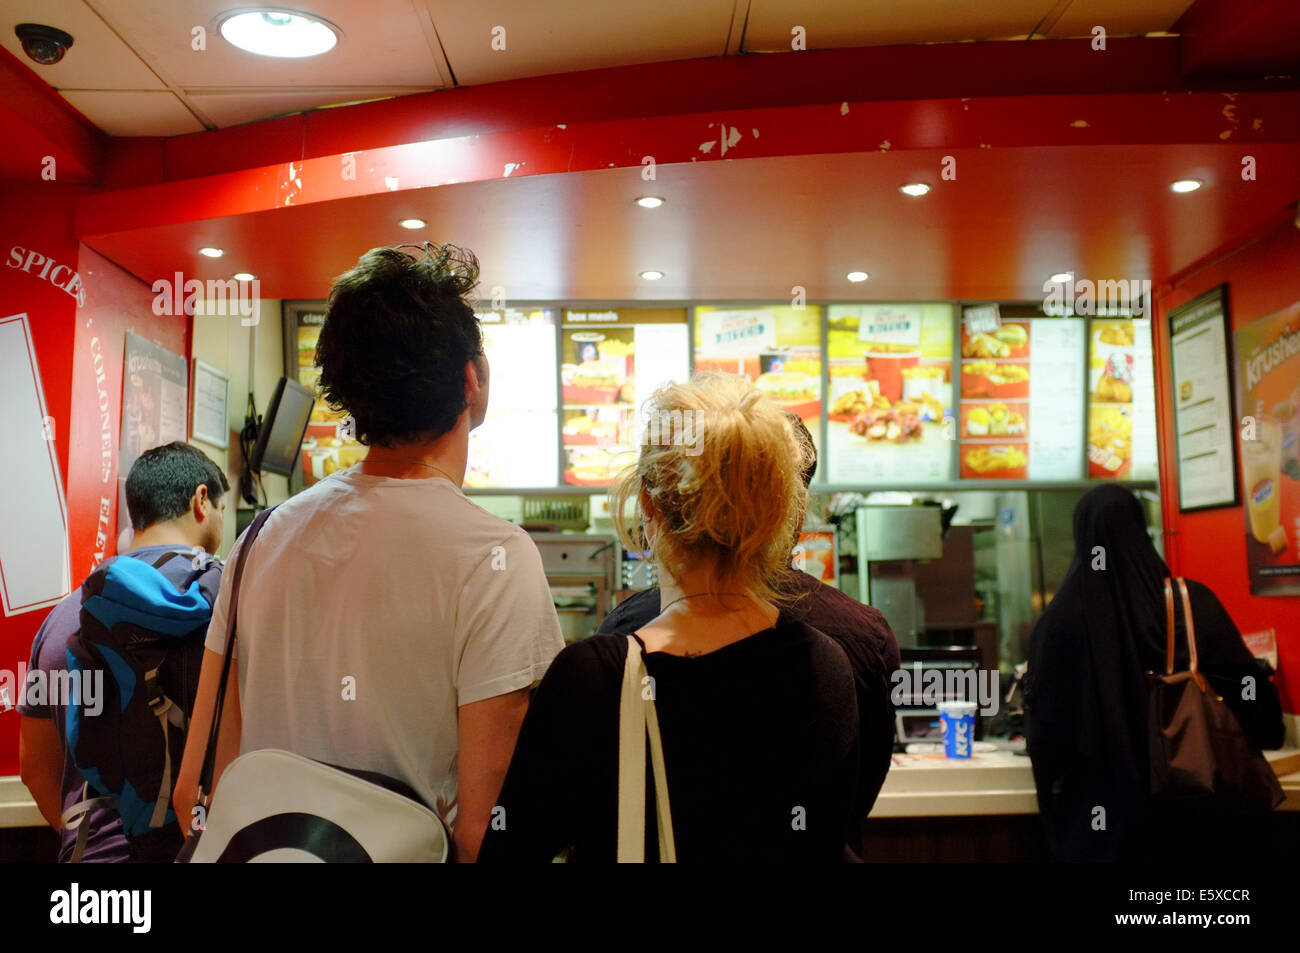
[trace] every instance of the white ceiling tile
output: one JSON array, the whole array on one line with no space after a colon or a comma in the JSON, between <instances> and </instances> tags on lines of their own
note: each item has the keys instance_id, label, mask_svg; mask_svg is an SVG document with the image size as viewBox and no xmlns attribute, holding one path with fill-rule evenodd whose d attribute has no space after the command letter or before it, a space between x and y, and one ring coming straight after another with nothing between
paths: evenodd
<instances>
[{"instance_id":1,"label":"white ceiling tile","mask_svg":"<svg viewBox=\"0 0 1300 953\"><path fill-rule=\"evenodd\" d=\"M103 131L113 136L170 136L201 131L205 128L174 94L169 92L73 90L61 92L64 98Z\"/></svg>"},{"instance_id":2,"label":"white ceiling tile","mask_svg":"<svg viewBox=\"0 0 1300 953\"><path fill-rule=\"evenodd\" d=\"M436 63L437 50L431 48L420 20L428 14L413 0L287 0L281 5L317 15L338 27L344 36L335 48L323 55L306 59L283 59L253 55L237 49L220 36L217 22L221 13L251 4L236 0L100 0L90 0L100 6L105 15L131 45L169 81L184 89L244 87L410 87L429 88L444 85ZM204 27L205 50L193 50L193 29Z\"/></svg>"},{"instance_id":3,"label":"white ceiling tile","mask_svg":"<svg viewBox=\"0 0 1300 953\"><path fill-rule=\"evenodd\" d=\"M453 0L425 0L459 85L473 85L525 77L643 63L723 55L734 10L733 0L657 0L651 3L599 0L548 0L544 4L527 0L485 0L471 5ZM504 27L504 50L493 50L493 28Z\"/></svg>"},{"instance_id":4,"label":"white ceiling tile","mask_svg":"<svg viewBox=\"0 0 1300 953\"><path fill-rule=\"evenodd\" d=\"M0 6L0 43L42 79L57 89L163 90L165 86L140 58L81 0L5 0ZM61 62L50 66L41 66L28 59L14 30L16 25L28 22L59 28L71 35L74 41Z\"/></svg>"},{"instance_id":5,"label":"white ceiling tile","mask_svg":"<svg viewBox=\"0 0 1300 953\"><path fill-rule=\"evenodd\" d=\"M806 31L806 49L815 49L1007 38L1028 35L1057 5L1056 0L941 0L821 0L813 5L806 0L751 0L744 44L745 51L791 51L792 29L801 25Z\"/></svg>"},{"instance_id":6,"label":"white ceiling tile","mask_svg":"<svg viewBox=\"0 0 1300 953\"><path fill-rule=\"evenodd\" d=\"M1116 36L1169 31L1185 11L1193 4L1194 0L1144 0L1140 4L1130 0L1074 0L1048 32L1051 37L1090 36L1094 26L1104 26L1107 35Z\"/></svg>"},{"instance_id":7,"label":"white ceiling tile","mask_svg":"<svg viewBox=\"0 0 1300 953\"><path fill-rule=\"evenodd\" d=\"M235 125L304 111L310 109L430 91L431 88L403 88L383 87L366 89L300 90L192 90L186 92L189 98L202 114L221 127Z\"/></svg>"}]
</instances>

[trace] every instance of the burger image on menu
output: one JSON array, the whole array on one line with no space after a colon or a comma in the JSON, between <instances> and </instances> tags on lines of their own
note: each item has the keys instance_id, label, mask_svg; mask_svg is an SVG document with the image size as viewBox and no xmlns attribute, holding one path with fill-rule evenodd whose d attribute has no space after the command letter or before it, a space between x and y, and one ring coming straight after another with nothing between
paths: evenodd
<instances>
[{"instance_id":1,"label":"burger image on menu","mask_svg":"<svg viewBox=\"0 0 1300 953\"><path fill-rule=\"evenodd\" d=\"M819 381L810 375L802 373L780 371L761 374L755 382L755 388L779 404L784 409L806 419L820 414L821 404L818 394Z\"/></svg>"},{"instance_id":2,"label":"burger image on menu","mask_svg":"<svg viewBox=\"0 0 1300 953\"><path fill-rule=\"evenodd\" d=\"M562 369L562 394L565 403L582 404L611 404L616 402L626 382L626 376L615 371L606 364L592 361L576 365L565 365Z\"/></svg>"},{"instance_id":3,"label":"burger image on menu","mask_svg":"<svg viewBox=\"0 0 1300 953\"><path fill-rule=\"evenodd\" d=\"M321 326L309 325L303 325L298 328L298 364L300 368L310 367L314 365L318 341L321 330Z\"/></svg>"}]
</instances>

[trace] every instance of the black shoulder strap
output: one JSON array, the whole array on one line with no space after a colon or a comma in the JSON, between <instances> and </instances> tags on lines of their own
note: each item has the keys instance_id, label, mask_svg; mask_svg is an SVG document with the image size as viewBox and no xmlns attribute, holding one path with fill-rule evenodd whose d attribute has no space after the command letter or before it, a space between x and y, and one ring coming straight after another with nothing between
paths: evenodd
<instances>
[{"instance_id":1,"label":"black shoulder strap","mask_svg":"<svg viewBox=\"0 0 1300 953\"><path fill-rule=\"evenodd\" d=\"M220 680L218 686L213 717L198 785L197 801L205 806L212 789L218 739L228 680L231 668L237 628L237 611L242 578L249 554L258 534L275 507L271 507L258 515L250 526L243 543L235 570L230 602L227 613L227 635Z\"/></svg>"},{"instance_id":2,"label":"black shoulder strap","mask_svg":"<svg viewBox=\"0 0 1300 953\"><path fill-rule=\"evenodd\" d=\"M187 558L191 558L196 554L191 550L187 550L175 549L164 552L156 559L151 564L153 568L161 570L161 567L177 556L183 556Z\"/></svg>"}]
</instances>

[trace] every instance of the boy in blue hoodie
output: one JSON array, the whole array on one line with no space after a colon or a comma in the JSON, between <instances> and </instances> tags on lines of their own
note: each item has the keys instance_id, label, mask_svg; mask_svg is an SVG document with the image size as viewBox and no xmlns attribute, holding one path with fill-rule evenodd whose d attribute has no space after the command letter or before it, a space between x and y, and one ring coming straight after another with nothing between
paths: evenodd
<instances>
[{"instance_id":1,"label":"boy in blue hoodie","mask_svg":"<svg viewBox=\"0 0 1300 953\"><path fill-rule=\"evenodd\" d=\"M175 442L147 451L134 462L126 482L126 501L134 533L130 550L118 558L134 558L154 566L183 594L198 580L201 589L215 593L219 584L220 564L213 558L221 543L228 480L220 468L201 451L185 443ZM46 820L63 834L59 862L71 860L77 837L76 829L63 830L62 815L82 798L85 779L72 761L65 738L66 698L53 697L55 693L35 690L35 685L67 684L68 642L80 630L81 590L80 586L52 610L35 637L21 704L20 774ZM132 859L119 817L112 808L92 809L81 860L89 862L124 862ZM80 689L88 712L104 700L90 698L90 692L100 691L88 678ZM192 693L197 681L198 661L196 657L188 691ZM197 639L197 656L201 656L203 640Z\"/></svg>"}]
</instances>

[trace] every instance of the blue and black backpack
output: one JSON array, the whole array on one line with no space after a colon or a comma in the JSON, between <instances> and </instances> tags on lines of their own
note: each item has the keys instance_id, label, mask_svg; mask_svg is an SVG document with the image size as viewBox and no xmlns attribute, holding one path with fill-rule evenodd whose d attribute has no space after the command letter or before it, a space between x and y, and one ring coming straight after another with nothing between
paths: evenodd
<instances>
[{"instance_id":1,"label":"blue and black backpack","mask_svg":"<svg viewBox=\"0 0 1300 953\"><path fill-rule=\"evenodd\" d=\"M108 560L95 569L81 587L80 630L69 639L66 657L68 672L80 672L81 685L101 670L103 690L94 711L88 709L85 689L68 701L64 731L69 753L87 783L81 800L63 813L64 829L78 828L78 838L71 859L78 862L85 848L92 809L112 807L119 815L133 860L172 861L184 841L171 803L198 684L205 636L220 583L221 564L206 554L175 550L164 554L152 563L127 555ZM184 589L175 585L159 570L177 557L193 561Z\"/></svg>"}]
</instances>

